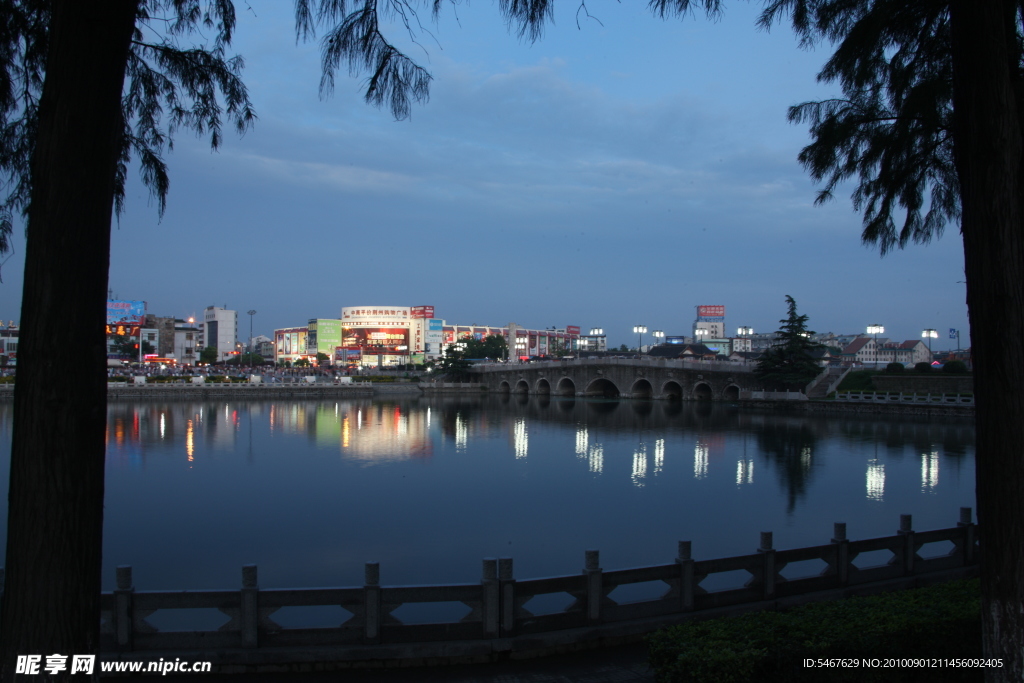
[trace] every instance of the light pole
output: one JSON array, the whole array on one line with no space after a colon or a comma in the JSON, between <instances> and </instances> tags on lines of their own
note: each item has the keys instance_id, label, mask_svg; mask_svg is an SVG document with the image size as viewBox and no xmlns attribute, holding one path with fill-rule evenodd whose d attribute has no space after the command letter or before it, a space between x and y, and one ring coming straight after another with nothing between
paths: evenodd
<instances>
[{"instance_id":1,"label":"light pole","mask_svg":"<svg viewBox=\"0 0 1024 683\"><path fill-rule=\"evenodd\" d=\"M927 339L928 348L929 352L929 363L933 361L931 346L931 339L938 339L938 333L936 329L929 328L922 331L922 337Z\"/></svg>"},{"instance_id":2,"label":"light pole","mask_svg":"<svg viewBox=\"0 0 1024 683\"><path fill-rule=\"evenodd\" d=\"M879 359L877 337L879 333L884 333L885 330L883 325L878 324L874 324L867 326L866 330L868 334L874 335L875 349L875 365L877 370Z\"/></svg>"},{"instance_id":3,"label":"light pole","mask_svg":"<svg viewBox=\"0 0 1024 683\"><path fill-rule=\"evenodd\" d=\"M746 326L742 326L738 328L737 333L738 336L749 336L754 334L753 328Z\"/></svg>"},{"instance_id":4,"label":"light pole","mask_svg":"<svg viewBox=\"0 0 1024 683\"><path fill-rule=\"evenodd\" d=\"M699 328L693 331L698 340L698 343L703 344L703 338L709 334L710 330L702 328Z\"/></svg>"},{"instance_id":5,"label":"light pole","mask_svg":"<svg viewBox=\"0 0 1024 683\"><path fill-rule=\"evenodd\" d=\"M596 337L603 336L604 332L603 328L590 328L590 337ZM591 340L596 348L592 349L596 351L601 351L600 345L597 344L597 339L592 340L588 339L588 350L590 350ZM606 347L604 350L607 351Z\"/></svg>"},{"instance_id":6,"label":"light pole","mask_svg":"<svg viewBox=\"0 0 1024 683\"><path fill-rule=\"evenodd\" d=\"M253 341L253 318L257 311L253 309L251 309L246 312L250 317L250 326L249 349L249 359L251 364L253 355L252 351L253 351L252 345Z\"/></svg>"},{"instance_id":7,"label":"light pole","mask_svg":"<svg viewBox=\"0 0 1024 683\"><path fill-rule=\"evenodd\" d=\"M665 335L664 331L660 330L656 330L652 333L656 340L656 344L660 344L662 339L664 339Z\"/></svg>"},{"instance_id":8,"label":"light pole","mask_svg":"<svg viewBox=\"0 0 1024 683\"><path fill-rule=\"evenodd\" d=\"M633 327L633 332L638 334L638 355L642 350L642 334L647 332L647 327L642 325L638 325Z\"/></svg>"}]
</instances>

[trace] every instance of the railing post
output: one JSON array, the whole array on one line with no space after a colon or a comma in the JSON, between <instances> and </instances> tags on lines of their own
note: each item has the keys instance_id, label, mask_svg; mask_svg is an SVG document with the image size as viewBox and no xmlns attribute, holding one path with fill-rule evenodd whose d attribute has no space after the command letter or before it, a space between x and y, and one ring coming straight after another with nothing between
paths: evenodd
<instances>
[{"instance_id":1,"label":"railing post","mask_svg":"<svg viewBox=\"0 0 1024 683\"><path fill-rule=\"evenodd\" d=\"M693 611L694 607L694 562L691 555L691 541L679 541L676 562L679 566L680 570L680 602L679 609L684 612Z\"/></svg>"},{"instance_id":2,"label":"railing post","mask_svg":"<svg viewBox=\"0 0 1024 683\"><path fill-rule=\"evenodd\" d=\"M380 575L379 562L366 562L364 573L364 640L368 643L378 643L380 638L381 610L381 591L379 583Z\"/></svg>"},{"instance_id":3,"label":"railing post","mask_svg":"<svg viewBox=\"0 0 1024 683\"><path fill-rule=\"evenodd\" d=\"M482 565L482 573L481 588L482 592L481 601L482 610L481 618L485 637L493 638L498 636L499 630L499 600L500 596L497 569L497 560L493 558L484 558Z\"/></svg>"},{"instance_id":4,"label":"railing post","mask_svg":"<svg viewBox=\"0 0 1024 683\"><path fill-rule=\"evenodd\" d=\"M599 550L585 550L585 564L584 573L586 577L587 615L588 621L595 622L601 620L601 607L603 599L603 572L599 565Z\"/></svg>"},{"instance_id":5,"label":"railing post","mask_svg":"<svg viewBox=\"0 0 1024 683\"><path fill-rule=\"evenodd\" d=\"M117 566L116 571L116 583L117 587L114 592L115 599L114 622L117 646L122 650L131 650L133 645L132 600L134 589L132 582L132 566Z\"/></svg>"},{"instance_id":6,"label":"railing post","mask_svg":"<svg viewBox=\"0 0 1024 683\"><path fill-rule=\"evenodd\" d=\"M500 594L500 631L502 635L510 635L514 629L515 621L515 580L513 576L513 558L498 558L498 575Z\"/></svg>"},{"instance_id":7,"label":"railing post","mask_svg":"<svg viewBox=\"0 0 1024 683\"><path fill-rule=\"evenodd\" d=\"M768 600L773 599L775 594L775 551L772 547L773 539L773 533L769 531L760 531L760 546L757 551L763 555L763 599Z\"/></svg>"},{"instance_id":8,"label":"railing post","mask_svg":"<svg viewBox=\"0 0 1024 683\"><path fill-rule=\"evenodd\" d=\"M240 618L241 624L242 646L246 648L258 648L258 596L257 565L243 565L242 570L242 584L240 600Z\"/></svg>"},{"instance_id":9,"label":"railing post","mask_svg":"<svg viewBox=\"0 0 1024 683\"><path fill-rule=\"evenodd\" d=\"M912 529L912 515L908 514L900 514L900 528L896 534L904 537L903 575L911 575L914 571L914 558L916 554L914 544L914 533Z\"/></svg>"},{"instance_id":10,"label":"railing post","mask_svg":"<svg viewBox=\"0 0 1024 683\"><path fill-rule=\"evenodd\" d=\"M973 564L975 561L975 539L976 527L972 521L972 508L968 507L960 507L960 520L957 526L964 528L964 537L963 558L965 564Z\"/></svg>"},{"instance_id":11,"label":"railing post","mask_svg":"<svg viewBox=\"0 0 1024 683\"><path fill-rule=\"evenodd\" d=\"M849 577L849 542L846 535L846 522L835 522L834 529L832 543L837 545L836 562L837 581L840 586L847 585Z\"/></svg>"}]
</instances>

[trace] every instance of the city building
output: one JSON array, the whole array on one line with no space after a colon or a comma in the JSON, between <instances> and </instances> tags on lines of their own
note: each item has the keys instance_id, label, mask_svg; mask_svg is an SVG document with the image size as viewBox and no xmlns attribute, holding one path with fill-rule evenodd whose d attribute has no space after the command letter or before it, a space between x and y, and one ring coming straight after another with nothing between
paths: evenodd
<instances>
[{"instance_id":1,"label":"city building","mask_svg":"<svg viewBox=\"0 0 1024 683\"><path fill-rule=\"evenodd\" d=\"M236 346L238 339L238 316L236 311L214 306L209 306L204 310L203 327L203 340L206 346L217 348L217 360L226 360L237 353Z\"/></svg>"},{"instance_id":2,"label":"city building","mask_svg":"<svg viewBox=\"0 0 1024 683\"><path fill-rule=\"evenodd\" d=\"M336 350L342 346L342 321L338 319L310 319L307 326L306 345L306 356L315 361L319 353L326 355L329 363L335 359Z\"/></svg>"},{"instance_id":3,"label":"city building","mask_svg":"<svg viewBox=\"0 0 1024 683\"><path fill-rule=\"evenodd\" d=\"M174 325L172 352L171 356L166 356L162 353L163 357L173 357L179 364L191 366L196 364L199 360L199 352L201 348L199 344L199 329L191 319L187 321L176 318Z\"/></svg>"},{"instance_id":4,"label":"city building","mask_svg":"<svg viewBox=\"0 0 1024 683\"><path fill-rule=\"evenodd\" d=\"M283 328L274 330L274 361L278 364L291 364L298 360L303 359L309 360L306 350L306 339L308 331L307 327L294 327L292 328Z\"/></svg>"},{"instance_id":5,"label":"city building","mask_svg":"<svg viewBox=\"0 0 1024 683\"><path fill-rule=\"evenodd\" d=\"M701 305L697 307L697 315L692 328L692 338L698 343L703 343L705 339L709 340L714 339L719 340L725 338L725 305Z\"/></svg>"}]
</instances>

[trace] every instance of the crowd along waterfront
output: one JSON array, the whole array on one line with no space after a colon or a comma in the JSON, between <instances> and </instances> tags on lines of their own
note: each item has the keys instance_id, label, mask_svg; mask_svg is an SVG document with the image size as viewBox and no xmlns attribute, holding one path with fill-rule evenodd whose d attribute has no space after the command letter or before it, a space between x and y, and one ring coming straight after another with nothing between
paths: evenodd
<instances>
[{"instance_id":1,"label":"crowd along waterfront","mask_svg":"<svg viewBox=\"0 0 1024 683\"><path fill-rule=\"evenodd\" d=\"M948 527L960 507L974 507L974 435L971 421L768 412L734 405L520 396L515 395L306 401L113 401L109 407L103 590L114 588L116 565L131 565L138 590L233 588L243 564L259 564L261 587L356 586L363 582L364 562L378 561L384 585L478 581L482 557L515 557L518 578L573 573L585 549L601 549L602 564L609 569L672 562L678 540L691 540L695 560L751 553L760 531L773 531L777 549L819 544L837 522L846 522L851 540L893 534L900 513L912 513L916 530ZM0 405L4 486L8 470L11 404Z\"/></svg>"}]
</instances>

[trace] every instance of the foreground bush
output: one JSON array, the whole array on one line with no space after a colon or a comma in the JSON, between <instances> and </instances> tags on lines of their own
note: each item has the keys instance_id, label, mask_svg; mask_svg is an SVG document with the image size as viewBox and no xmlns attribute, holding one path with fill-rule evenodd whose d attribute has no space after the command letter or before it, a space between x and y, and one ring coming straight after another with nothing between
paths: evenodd
<instances>
[{"instance_id":1,"label":"foreground bush","mask_svg":"<svg viewBox=\"0 0 1024 683\"><path fill-rule=\"evenodd\" d=\"M980 589L977 579L873 596L809 604L786 612L760 612L737 617L687 623L657 632L649 637L650 661L660 683L766 683L798 681L982 681L984 669L946 666L951 660L981 658ZM942 667L908 667L883 668L886 659L904 660L910 658L941 660ZM804 661L833 659L855 660L858 666L821 668L805 666ZM878 667L866 665L878 661Z\"/></svg>"}]
</instances>

